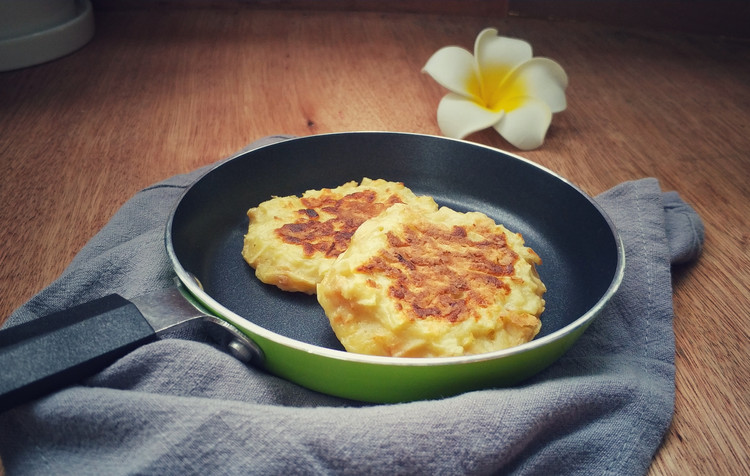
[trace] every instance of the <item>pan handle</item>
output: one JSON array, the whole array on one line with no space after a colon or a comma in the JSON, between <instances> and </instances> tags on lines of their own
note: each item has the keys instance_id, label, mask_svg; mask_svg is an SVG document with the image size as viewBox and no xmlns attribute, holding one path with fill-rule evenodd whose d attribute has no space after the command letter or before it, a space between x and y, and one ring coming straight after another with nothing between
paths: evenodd
<instances>
[{"instance_id":1,"label":"pan handle","mask_svg":"<svg viewBox=\"0 0 750 476\"><path fill-rule=\"evenodd\" d=\"M137 347L156 340L156 333L134 304L118 295L114 294L59 312L55 313L0 331L0 412L7 410L92 375Z\"/></svg>"}]
</instances>

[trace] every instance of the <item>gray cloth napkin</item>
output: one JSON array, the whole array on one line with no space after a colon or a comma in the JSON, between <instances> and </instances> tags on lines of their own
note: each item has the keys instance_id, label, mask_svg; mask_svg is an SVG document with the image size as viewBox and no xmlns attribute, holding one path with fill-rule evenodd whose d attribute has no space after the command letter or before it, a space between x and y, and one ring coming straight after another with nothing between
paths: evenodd
<instances>
[{"instance_id":1,"label":"gray cloth napkin","mask_svg":"<svg viewBox=\"0 0 750 476\"><path fill-rule=\"evenodd\" d=\"M246 366L200 340L164 339L137 349L84 383L0 414L0 456L9 476L29 474L160 474L544 474L627 475L644 474L672 419L674 395L674 348L671 264L688 262L698 257L703 241L703 226L696 213L673 192L663 193L656 179L649 178L621 184L596 198L621 231L626 250L626 274L620 291L572 349L546 371L516 387L476 391L441 400L389 405L368 405L319 394ZM10 316L9 326L113 292L129 297L172 285L173 274L164 249L163 233L168 214L185 188L207 169L174 177L143 190L125 204L110 222L87 244L61 277ZM252 144L256 146L284 139L277 135Z\"/></svg>"}]
</instances>

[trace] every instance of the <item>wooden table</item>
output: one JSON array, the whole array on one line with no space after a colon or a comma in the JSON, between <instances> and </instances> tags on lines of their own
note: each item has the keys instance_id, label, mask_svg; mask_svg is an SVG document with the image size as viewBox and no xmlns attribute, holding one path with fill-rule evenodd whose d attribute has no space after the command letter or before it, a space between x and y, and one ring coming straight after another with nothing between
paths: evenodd
<instances>
[{"instance_id":1,"label":"wooden table","mask_svg":"<svg viewBox=\"0 0 750 476\"><path fill-rule=\"evenodd\" d=\"M273 11L225 8L203 10L97 11L97 36L82 50L49 64L0 74L0 158L4 170L0 188L0 320L58 276L75 255L125 201L146 185L223 158L257 138L278 133L304 135L336 131L381 130L439 134L434 113L444 91L420 70L431 53L450 43L471 48L476 34L484 27L496 26L506 35L528 39L537 54L560 61L570 76L569 109L555 116L543 148L520 154L563 175L594 196L625 180L656 176L665 190L676 190L704 217L706 229L705 251L697 263L674 269L677 388L674 422L652 465L651 474L748 474L748 442L750 406L748 353L750 294L750 44L741 41L515 18L502 19L396 13ZM481 132L468 139L516 152L493 132Z\"/></svg>"}]
</instances>

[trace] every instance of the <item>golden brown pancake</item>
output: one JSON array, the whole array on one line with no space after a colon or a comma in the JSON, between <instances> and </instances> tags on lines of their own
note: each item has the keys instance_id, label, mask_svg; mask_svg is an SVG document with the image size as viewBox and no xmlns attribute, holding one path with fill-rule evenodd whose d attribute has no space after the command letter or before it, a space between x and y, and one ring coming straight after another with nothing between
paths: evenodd
<instances>
[{"instance_id":1,"label":"golden brown pancake","mask_svg":"<svg viewBox=\"0 0 750 476\"><path fill-rule=\"evenodd\" d=\"M348 351L372 355L410 357L436 357L483 353L511 347L533 340L542 326L539 317L546 305L542 296L546 290L534 267L542 262L535 252L526 246L520 234L512 233L485 215L477 212L462 213L443 207L436 211L426 212L407 205L397 204L362 224L353 235L348 247L335 261L318 286L317 295L336 335Z\"/></svg>"},{"instance_id":2,"label":"golden brown pancake","mask_svg":"<svg viewBox=\"0 0 750 476\"><path fill-rule=\"evenodd\" d=\"M380 214L393 204L404 203L426 212L437 210L437 206L431 197L418 197L401 183L364 178L360 184L353 181L333 189L309 190L300 196L275 197L247 211L250 221L242 252L244 259L255 269L256 275L262 282L274 285L285 291L295 291L314 294L318 283L336 258L347 249L351 237L359 226L367 220Z\"/></svg>"}]
</instances>

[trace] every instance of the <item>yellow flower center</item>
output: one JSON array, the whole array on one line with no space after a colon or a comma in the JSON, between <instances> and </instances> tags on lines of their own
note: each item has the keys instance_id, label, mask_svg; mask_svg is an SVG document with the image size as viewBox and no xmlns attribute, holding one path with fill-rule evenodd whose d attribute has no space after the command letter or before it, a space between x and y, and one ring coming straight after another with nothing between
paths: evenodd
<instances>
[{"instance_id":1,"label":"yellow flower center","mask_svg":"<svg viewBox=\"0 0 750 476\"><path fill-rule=\"evenodd\" d=\"M520 81L512 81L509 75L512 69L508 66L500 65L496 65L482 70L478 83L472 80L466 89L477 98L482 106L494 112L504 111L509 112L521 106L523 101L519 99L527 95L525 84Z\"/></svg>"}]
</instances>

